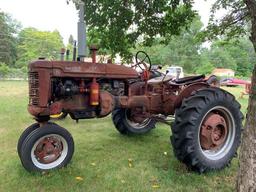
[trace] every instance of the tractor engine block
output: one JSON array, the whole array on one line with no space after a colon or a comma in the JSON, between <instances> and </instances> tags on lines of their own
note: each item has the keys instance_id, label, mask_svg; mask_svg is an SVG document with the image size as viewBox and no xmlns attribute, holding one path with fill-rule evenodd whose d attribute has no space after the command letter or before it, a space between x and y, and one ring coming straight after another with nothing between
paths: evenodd
<instances>
[{"instance_id":1,"label":"tractor engine block","mask_svg":"<svg viewBox=\"0 0 256 192\"><path fill-rule=\"evenodd\" d=\"M52 93L51 104L51 113L57 113L63 111L68 112L73 119L83 119L107 116L113 110L114 106L114 96L120 96L124 94L125 90L125 86L124 82L116 80L99 80L85 79L79 79L57 78L52 80Z\"/></svg>"}]
</instances>

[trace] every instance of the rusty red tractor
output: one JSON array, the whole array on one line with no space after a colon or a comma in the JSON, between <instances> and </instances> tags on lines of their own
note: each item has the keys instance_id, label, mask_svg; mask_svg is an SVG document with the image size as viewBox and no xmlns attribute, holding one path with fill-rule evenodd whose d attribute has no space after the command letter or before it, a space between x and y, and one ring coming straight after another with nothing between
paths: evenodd
<instances>
[{"instance_id":1,"label":"rusty red tractor","mask_svg":"<svg viewBox=\"0 0 256 192\"><path fill-rule=\"evenodd\" d=\"M240 110L240 105L231 94L219 88L214 85L215 77L205 78L204 75L187 77L178 79L165 75L149 79L150 66L146 65L144 59L135 64L144 70L140 73L133 69L122 65L96 63L95 56L95 50L93 50L92 62L68 61L53 61L39 60L29 64L29 99L28 110L37 122L26 129L20 137L17 148L21 163L27 171L45 171L66 166L71 160L74 150L74 142L70 132L56 124L49 121L50 115L64 112L69 114L73 120L107 117L112 112L112 120L117 130L122 134L144 134L154 128L157 121L168 123L166 117L172 115L175 119L171 126L172 131L171 140L175 156L192 170L202 173L206 171L222 169L229 164L234 156L240 143L241 129L243 116ZM145 54L145 58L149 59L148 55L142 51L138 53Z\"/></svg>"}]
</instances>

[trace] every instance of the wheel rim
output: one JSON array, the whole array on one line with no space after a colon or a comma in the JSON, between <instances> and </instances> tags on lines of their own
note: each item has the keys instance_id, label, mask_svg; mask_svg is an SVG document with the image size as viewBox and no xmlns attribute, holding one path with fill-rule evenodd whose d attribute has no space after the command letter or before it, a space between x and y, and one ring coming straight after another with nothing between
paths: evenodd
<instances>
[{"instance_id":1,"label":"wheel rim","mask_svg":"<svg viewBox=\"0 0 256 192\"><path fill-rule=\"evenodd\" d=\"M60 112L62 113L52 115L49 117L54 118L60 118L63 114L63 112Z\"/></svg>"},{"instance_id":2,"label":"wheel rim","mask_svg":"<svg viewBox=\"0 0 256 192\"><path fill-rule=\"evenodd\" d=\"M58 166L63 162L67 155L68 151L68 147L67 142L62 136L55 134L48 134L38 139L33 146L31 152L31 159L35 166L41 169L50 169L54 168Z\"/></svg>"},{"instance_id":3,"label":"wheel rim","mask_svg":"<svg viewBox=\"0 0 256 192\"><path fill-rule=\"evenodd\" d=\"M200 149L205 157L211 160L218 160L222 158L226 155L227 155L233 145L235 137L235 122L233 117L229 110L227 108L220 106L216 106L207 112L203 118L200 124L200 129L198 137Z\"/></svg>"},{"instance_id":4,"label":"wheel rim","mask_svg":"<svg viewBox=\"0 0 256 192\"><path fill-rule=\"evenodd\" d=\"M150 123L151 119L150 118L146 118L141 122L136 122L131 118L130 114L130 110L125 110L125 115L126 121L129 125L135 129L142 129L146 127L148 127L146 126Z\"/></svg>"}]
</instances>

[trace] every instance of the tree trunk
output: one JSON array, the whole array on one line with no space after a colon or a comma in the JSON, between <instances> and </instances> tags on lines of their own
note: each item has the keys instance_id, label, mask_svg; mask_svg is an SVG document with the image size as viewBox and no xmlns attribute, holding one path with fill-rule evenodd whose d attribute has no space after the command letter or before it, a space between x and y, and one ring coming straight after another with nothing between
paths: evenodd
<instances>
[{"instance_id":1,"label":"tree trunk","mask_svg":"<svg viewBox=\"0 0 256 192\"><path fill-rule=\"evenodd\" d=\"M237 178L237 192L256 192L256 66L255 64L252 76L252 87L248 105L246 120L243 133L239 159L239 170ZM252 42L256 53L256 0L244 0L249 12L249 16L251 17L252 30L250 39Z\"/></svg>"}]
</instances>

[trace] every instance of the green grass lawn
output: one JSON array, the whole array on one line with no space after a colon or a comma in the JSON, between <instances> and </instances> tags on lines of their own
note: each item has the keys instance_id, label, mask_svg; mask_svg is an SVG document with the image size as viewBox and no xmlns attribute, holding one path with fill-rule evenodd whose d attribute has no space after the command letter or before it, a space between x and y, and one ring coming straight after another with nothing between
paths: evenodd
<instances>
[{"instance_id":1,"label":"green grass lawn","mask_svg":"<svg viewBox=\"0 0 256 192\"><path fill-rule=\"evenodd\" d=\"M155 191L198 191L202 192L209 191L234 191L236 173L238 165L237 159L234 159L231 166L221 171L204 174L200 175L189 171L174 156L169 139L171 132L169 125L157 124L156 129L146 135L129 137L120 135L115 129L111 121L110 117L102 119L86 120L81 120L78 125L70 118L57 122L62 126L66 128L72 133L75 143L75 152L72 160L68 167L45 174L33 173L28 173L22 166L19 160L16 148L17 141L22 131L34 121L27 111L27 82L18 82L0 81L0 192L13 191L86 191L100 192L109 191L113 192L126 191L144 192ZM248 96L238 100L242 105L242 112L246 111ZM242 88L228 88L229 91L239 97ZM132 162L132 167L129 166L129 158Z\"/></svg>"}]
</instances>

